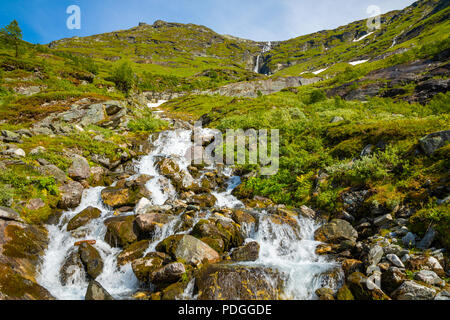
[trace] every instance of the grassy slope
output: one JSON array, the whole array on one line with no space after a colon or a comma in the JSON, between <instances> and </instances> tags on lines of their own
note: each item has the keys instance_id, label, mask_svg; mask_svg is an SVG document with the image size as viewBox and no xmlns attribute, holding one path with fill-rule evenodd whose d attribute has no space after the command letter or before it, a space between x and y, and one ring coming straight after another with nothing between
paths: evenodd
<instances>
[{"instance_id":1,"label":"grassy slope","mask_svg":"<svg viewBox=\"0 0 450 320\"><path fill-rule=\"evenodd\" d=\"M432 11L441 3L446 3L439 0L431 0L427 1L420 1L401 11L390 12L382 16L380 28L361 41L353 42L367 33L366 19L332 30L322 31L317 33L296 38L283 42L266 54L269 68L275 71L279 70L275 75L298 75L303 72L310 72L325 68L329 68L342 63L348 66L348 62L359 60L369 60L386 53L393 52L403 48L410 49L418 46L439 41L447 37L450 31L450 22L448 18L450 13L450 6L436 13ZM319 75L323 76L331 76L340 70L338 65L334 69L328 70ZM416 35L410 31L420 30L420 34ZM397 43L393 46L395 38Z\"/></svg>"}]
</instances>

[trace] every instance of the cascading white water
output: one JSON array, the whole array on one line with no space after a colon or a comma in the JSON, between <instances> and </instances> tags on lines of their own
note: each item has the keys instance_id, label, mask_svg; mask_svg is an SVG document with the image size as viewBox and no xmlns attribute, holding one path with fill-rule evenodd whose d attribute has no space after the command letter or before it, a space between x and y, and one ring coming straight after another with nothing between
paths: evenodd
<instances>
[{"instance_id":1,"label":"cascading white water","mask_svg":"<svg viewBox=\"0 0 450 320\"><path fill-rule=\"evenodd\" d=\"M255 67L254 66L254 71L255 73L259 73L259 69L260 59L261 55L259 54L257 57Z\"/></svg>"},{"instance_id":2,"label":"cascading white water","mask_svg":"<svg viewBox=\"0 0 450 320\"><path fill-rule=\"evenodd\" d=\"M314 233L320 225L313 220L305 217L299 217L297 220L300 230L299 235L289 224L278 224L271 221L265 211L259 213L259 219L258 228L250 232L246 241L257 241L260 245L260 255L258 260L252 264L276 269L287 277L287 284L284 293L286 298L300 300L315 299L315 291L323 286L321 275L337 267L337 263L327 261L327 259L316 254L315 250L319 242L314 241ZM337 285L337 283L325 283L330 287Z\"/></svg>"},{"instance_id":3,"label":"cascading white water","mask_svg":"<svg viewBox=\"0 0 450 320\"><path fill-rule=\"evenodd\" d=\"M132 270L130 263L120 268L117 265L117 257L122 249L112 247L104 241L106 230L104 219L114 216L114 212L103 205L101 198L102 187L85 189L81 204L75 209L64 212L58 225L48 226L50 242L43 259L37 281L59 299L84 299L88 283L80 274L74 273L67 285L63 286L60 280L60 270L67 256L74 248L74 243L81 240L96 240L95 248L99 251L104 263L104 270L96 280L114 297L120 299L130 298L140 286ZM247 241L257 241L261 247L260 258L252 264L275 268L287 277L286 298L299 299L311 299L315 297L314 291L321 286L321 274L336 267L335 263L326 261L326 259L315 254L315 249L318 243L313 240L313 235L318 226L314 221L302 217L298 218L301 240L296 237L295 232L289 225L278 225L269 219L264 211L258 214L259 223L257 228L243 225L242 229L248 237ZM187 170L189 159L185 157L186 153L193 145L191 138L192 130L169 130L160 133L154 143L154 149L136 164L137 175L146 174L153 177L146 185L151 192L150 202L154 205L163 205L168 200L175 200L178 194L169 180L160 174L156 167L157 161L163 157L170 157L176 161L181 170ZM244 207L242 203L231 194L232 190L240 184L240 177L233 177L231 168L225 168L222 173L230 178L226 190L222 191L215 190L211 193L217 198L216 208L229 208ZM66 231L68 221L78 213L91 206L101 210L101 217L78 229L75 234ZM191 230L177 231L181 221L180 217L175 217L172 221L163 226L156 232L146 253L154 251L157 244L169 236L177 233L189 233ZM186 289L183 298L194 299L194 282L191 282ZM206 135L212 132L208 129L199 129ZM213 214L208 211L202 218L208 218ZM194 219L194 224L201 218L197 216ZM130 212L121 215L134 214Z\"/></svg>"},{"instance_id":4,"label":"cascading white water","mask_svg":"<svg viewBox=\"0 0 450 320\"><path fill-rule=\"evenodd\" d=\"M104 263L104 268L102 273L96 280L112 295L117 298L123 297L132 293L139 284L129 264L119 269L116 265L116 257L120 253L120 249L111 247L104 240L104 236L106 232L106 228L103 222L106 218L114 216L112 212L103 206L100 195L102 187L98 187L85 190L83 196L81 204L75 209L65 212L61 217L59 225L48 226L49 236L50 242L45 254L37 280L40 284L49 290L52 295L61 300L73 300L84 299L88 285L84 278L79 274L74 275L68 285L62 286L60 279L60 270L69 251L74 248L74 243L81 240L96 240L95 246L102 258ZM77 233L82 233L84 236L75 238L71 233L66 231L67 222L74 216L81 211L90 206L100 209L102 213L100 218L93 220L87 225L77 230Z\"/></svg>"}]
</instances>

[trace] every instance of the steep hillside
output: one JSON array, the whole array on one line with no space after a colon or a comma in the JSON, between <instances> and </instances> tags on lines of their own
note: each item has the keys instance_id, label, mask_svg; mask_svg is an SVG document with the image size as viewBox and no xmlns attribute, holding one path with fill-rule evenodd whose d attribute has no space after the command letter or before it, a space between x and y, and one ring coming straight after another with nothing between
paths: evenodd
<instances>
[{"instance_id":1,"label":"steep hillside","mask_svg":"<svg viewBox=\"0 0 450 320\"><path fill-rule=\"evenodd\" d=\"M282 75L297 75L303 72L312 72L330 68L337 64L368 60L380 60L397 53L405 51L417 46L441 40L447 37L450 31L450 10L448 1L442 0L429 0L417 2L403 10L390 12L381 16L381 27L377 30L369 31L365 20L358 21L336 29L323 31L282 42L266 53L263 58L264 62L261 68L261 72ZM336 73L337 69L319 73L322 75L329 75Z\"/></svg>"},{"instance_id":2,"label":"steep hillside","mask_svg":"<svg viewBox=\"0 0 450 320\"><path fill-rule=\"evenodd\" d=\"M110 61L115 61L123 59L129 59L138 64L142 64L142 69L162 73L176 73L180 75L187 76L196 74L207 69L220 68L243 69L253 70L255 54L260 51L261 44L251 41L228 36L219 35L207 27L191 24L170 23L159 20L152 25L142 23L137 27L127 30L80 38L64 39L50 43L50 48L61 49Z\"/></svg>"}]
</instances>

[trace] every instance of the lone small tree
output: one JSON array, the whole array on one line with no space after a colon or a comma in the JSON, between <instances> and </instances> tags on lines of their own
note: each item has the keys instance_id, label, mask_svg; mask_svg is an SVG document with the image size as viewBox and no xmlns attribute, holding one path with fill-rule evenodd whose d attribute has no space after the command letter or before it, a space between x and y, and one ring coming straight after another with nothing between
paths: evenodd
<instances>
[{"instance_id":1,"label":"lone small tree","mask_svg":"<svg viewBox=\"0 0 450 320\"><path fill-rule=\"evenodd\" d=\"M19 45L23 35L18 23L15 19L9 25L1 29L0 30L1 40L9 45L10 45L14 46L15 50L15 56L18 57L19 53Z\"/></svg>"},{"instance_id":2,"label":"lone small tree","mask_svg":"<svg viewBox=\"0 0 450 320\"><path fill-rule=\"evenodd\" d=\"M131 66L128 62L124 62L112 70L112 72L110 76L110 80L114 82L117 88L123 92L128 95L129 91L132 89L134 82L134 74L133 70Z\"/></svg>"}]
</instances>

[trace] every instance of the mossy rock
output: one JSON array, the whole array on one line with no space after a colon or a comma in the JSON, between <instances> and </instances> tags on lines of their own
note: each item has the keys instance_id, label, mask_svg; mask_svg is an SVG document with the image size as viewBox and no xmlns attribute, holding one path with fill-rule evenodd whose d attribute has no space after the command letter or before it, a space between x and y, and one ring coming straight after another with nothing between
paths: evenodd
<instances>
[{"instance_id":1,"label":"mossy rock","mask_svg":"<svg viewBox=\"0 0 450 320\"><path fill-rule=\"evenodd\" d=\"M137 229L134 222L135 220L135 216L131 215L129 216L117 217L109 218L104 222L107 227L107 230L105 236L105 241L113 247L121 247L125 248L138 240L138 234Z\"/></svg>"},{"instance_id":2,"label":"mossy rock","mask_svg":"<svg viewBox=\"0 0 450 320\"><path fill-rule=\"evenodd\" d=\"M184 292L186 288L187 284L188 283L182 282L179 282L172 284L162 290L161 300L171 300L171 301L175 300L179 300L184 298Z\"/></svg>"},{"instance_id":3,"label":"mossy rock","mask_svg":"<svg viewBox=\"0 0 450 320\"><path fill-rule=\"evenodd\" d=\"M337 300L355 300L355 299L351 291L347 285L344 285L338 290L337 295Z\"/></svg>"},{"instance_id":4,"label":"mossy rock","mask_svg":"<svg viewBox=\"0 0 450 320\"><path fill-rule=\"evenodd\" d=\"M79 255L88 275L93 279L95 279L102 273L104 265L101 257L99 252L91 245L87 243L82 243L79 247L78 251Z\"/></svg>"},{"instance_id":5,"label":"mossy rock","mask_svg":"<svg viewBox=\"0 0 450 320\"><path fill-rule=\"evenodd\" d=\"M391 300L381 289L377 288L370 289L367 285L368 280L366 276L359 272L353 272L347 279L347 285L352 293L356 300Z\"/></svg>"},{"instance_id":6,"label":"mossy rock","mask_svg":"<svg viewBox=\"0 0 450 320\"><path fill-rule=\"evenodd\" d=\"M12 269L11 266L4 264L0 264L0 300L54 300L54 297L43 287L38 284L34 281L24 277L19 273Z\"/></svg>"},{"instance_id":7,"label":"mossy rock","mask_svg":"<svg viewBox=\"0 0 450 320\"><path fill-rule=\"evenodd\" d=\"M140 282L149 284L151 274L163 266L164 259L157 257L145 257L132 261L132 269L134 273Z\"/></svg>"},{"instance_id":8,"label":"mossy rock","mask_svg":"<svg viewBox=\"0 0 450 320\"><path fill-rule=\"evenodd\" d=\"M132 261L143 257L144 253L148 248L150 241L148 240L143 240L132 244L127 248L120 253L117 259L117 264L120 266L124 265Z\"/></svg>"},{"instance_id":9,"label":"mossy rock","mask_svg":"<svg viewBox=\"0 0 450 320\"><path fill-rule=\"evenodd\" d=\"M199 300L275 300L280 299L284 283L282 277L275 271L269 268L237 265L223 263L205 266L196 277L196 284L199 290Z\"/></svg>"},{"instance_id":10,"label":"mossy rock","mask_svg":"<svg viewBox=\"0 0 450 320\"><path fill-rule=\"evenodd\" d=\"M219 242L214 242L214 246L215 246L221 250L217 252L229 251L231 249L242 245L244 241L244 236L241 231L239 225L231 221L228 221L221 219L214 220L212 219L207 220L203 219L198 222L194 227L190 234L195 237L201 239L206 239L210 242L213 243L212 239L218 239L222 241L223 245Z\"/></svg>"},{"instance_id":11,"label":"mossy rock","mask_svg":"<svg viewBox=\"0 0 450 320\"><path fill-rule=\"evenodd\" d=\"M101 212L102 211L97 208L93 207L88 207L75 216L68 222L67 227L67 231L72 231L81 227L89 223L91 220L99 218L101 216Z\"/></svg>"}]
</instances>

